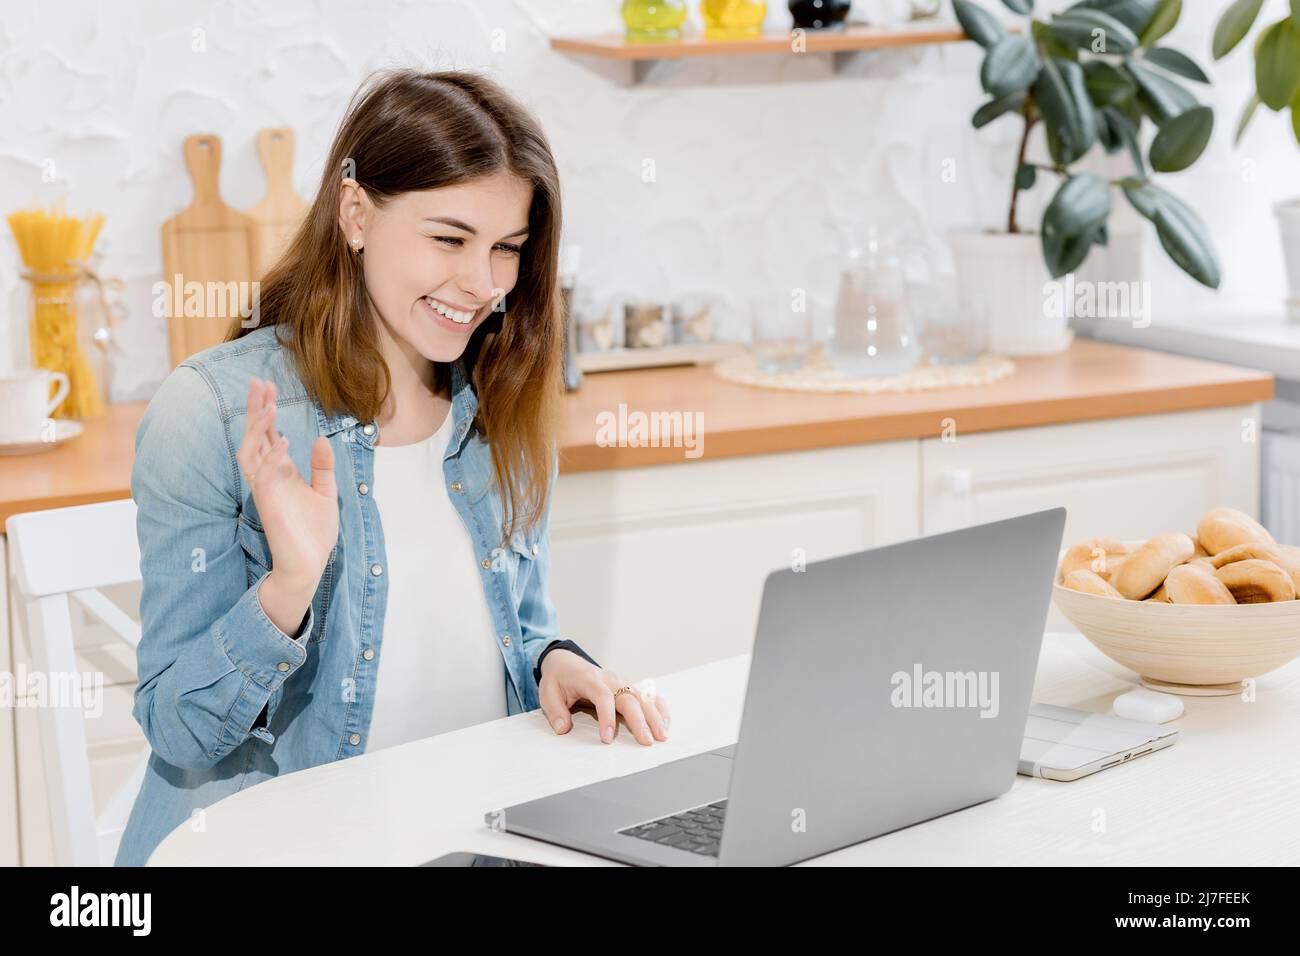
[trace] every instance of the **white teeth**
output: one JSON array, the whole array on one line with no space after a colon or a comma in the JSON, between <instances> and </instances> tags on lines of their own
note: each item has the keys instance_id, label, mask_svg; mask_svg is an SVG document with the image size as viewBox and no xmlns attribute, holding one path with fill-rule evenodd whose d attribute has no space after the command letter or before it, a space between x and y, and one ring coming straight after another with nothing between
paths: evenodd
<instances>
[{"instance_id":1,"label":"white teeth","mask_svg":"<svg viewBox=\"0 0 1300 956\"><path fill-rule=\"evenodd\" d=\"M468 324L473 320L474 313L470 312L464 312L451 309L431 297L426 296L426 300L431 307L441 314L451 319L458 324Z\"/></svg>"}]
</instances>

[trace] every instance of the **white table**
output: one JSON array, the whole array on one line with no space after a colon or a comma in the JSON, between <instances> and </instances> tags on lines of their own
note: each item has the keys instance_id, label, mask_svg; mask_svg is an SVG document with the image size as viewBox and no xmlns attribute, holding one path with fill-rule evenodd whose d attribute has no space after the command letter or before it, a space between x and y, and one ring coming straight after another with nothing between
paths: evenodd
<instances>
[{"instance_id":1,"label":"white table","mask_svg":"<svg viewBox=\"0 0 1300 956\"><path fill-rule=\"evenodd\" d=\"M600 744L593 719L579 714L569 735L555 736L539 710L286 775L234 795L208 808L201 833L187 822L167 837L151 857L150 865L415 865L452 851L471 851L557 865L620 865L493 829L483 819L491 810L730 744L737 736L749 658L744 655L670 675L656 682L674 712L669 741L642 748L622 726L613 745ZM998 799L817 858L812 864L848 865L903 864L1297 865L1300 861L1300 660L1256 681L1256 698L1186 698L1182 740L1166 750L1072 783L1017 777L1011 790ZM1135 675L1105 657L1077 633L1046 634L1033 697L1036 701L1105 712L1115 694L1136 684Z\"/></svg>"}]
</instances>

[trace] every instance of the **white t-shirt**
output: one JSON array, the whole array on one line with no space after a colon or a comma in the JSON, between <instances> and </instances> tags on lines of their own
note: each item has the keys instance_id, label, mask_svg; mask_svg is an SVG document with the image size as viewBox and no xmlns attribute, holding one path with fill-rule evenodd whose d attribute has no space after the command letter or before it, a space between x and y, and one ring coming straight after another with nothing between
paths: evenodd
<instances>
[{"instance_id":1,"label":"white t-shirt","mask_svg":"<svg viewBox=\"0 0 1300 956\"><path fill-rule=\"evenodd\" d=\"M454 424L450 408L440 428L426 440L403 446L374 445L374 474L372 492L379 512L386 553L387 601L376 683L376 697L366 751L375 750L506 716L505 667L479 574L479 560L464 522L451 503L443 472L443 461Z\"/></svg>"}]
</instances>

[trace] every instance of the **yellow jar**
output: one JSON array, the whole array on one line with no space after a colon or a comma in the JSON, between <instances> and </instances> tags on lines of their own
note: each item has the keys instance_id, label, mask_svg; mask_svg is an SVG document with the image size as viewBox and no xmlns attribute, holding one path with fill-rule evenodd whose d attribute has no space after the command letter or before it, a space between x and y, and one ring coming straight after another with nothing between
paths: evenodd
<instances>
[{"instance_id":1,"label":"yellow jar","mask_svg":"<svg viewBox=\"0 0 1300 956\"><path fill-rule=\"evenodd\" d=\"M701 0L701 12L705 25L704 35L706 39L749 39L761 36L763 23L766 17L767 7L765 0Z\"/></svg>"}]
</instances>

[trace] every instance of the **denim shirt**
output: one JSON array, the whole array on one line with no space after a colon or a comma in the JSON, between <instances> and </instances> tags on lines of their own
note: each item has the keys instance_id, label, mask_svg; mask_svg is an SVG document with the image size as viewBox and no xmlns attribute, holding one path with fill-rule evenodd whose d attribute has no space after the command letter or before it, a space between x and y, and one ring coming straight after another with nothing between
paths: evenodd
<instances>
[{"instance_id":1,"label":"denim shirt","mask_svg":"<svg viewBox=\"0 0 1300 956\"><path fill-rule=\"evenodd\" d=\"M379 426L345 414L327 415L307 391L271 325L191 356L168 375L149 404L137 432L131 487L137 505L142 584L138 678L133 713L151 747L147 771L119 845L115 865L141 865L166 835L182 824L202 825L199 809L269 778L365 752L382 646L387 580L384 538L373 494L373 461ZM536 527L502 542L504 513L494 486L489 448L472 425L478 401L459 359L451 367L453 432L443 461L444 489L464 522L479 558L479 574L502 658L507 713L515 714L539 707L535 667L544 649L561 638L549 589L549 507ZM250 377L273 381L277 389L276 429L289 438L288 453L306 481L310 480L310 450L317 436L328 436L334 454L339 508L339 536L297 635L286 635L266 616L257 598L257 587L273 566L268 540L235 455L244 431Z\"/></svg>"}]
</instances>

